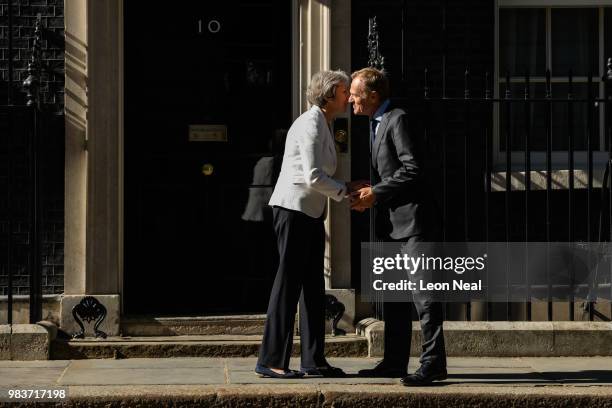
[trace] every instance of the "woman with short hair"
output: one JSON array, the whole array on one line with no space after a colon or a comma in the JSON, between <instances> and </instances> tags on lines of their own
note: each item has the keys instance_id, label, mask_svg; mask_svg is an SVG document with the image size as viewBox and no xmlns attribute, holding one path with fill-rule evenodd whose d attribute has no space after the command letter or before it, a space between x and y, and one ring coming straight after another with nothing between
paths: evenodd
<instances>
[{"instance_id":1,"label":"woman with short hair","mask_svg":"<svg viewBox=\"0 0 612 408\"><path fill-rule=\"evenodd\" d=\"M349 184L331 177L335 173L337 161L335 144L331 130L331 123L336 116L347 111L350 81L348 75L342 71L321 71L313 76L307 90L306 96L312 107L295 120L288 132L280 174L269 203L273 208L273 221L279 249L280 261L270 297L262 343L255 372L260 375L275 378L294 378L304 376L318 376L335 377L344 375L343 371L328 364L324 355L325 316L324 259L325 235L323 222L328 197L340 202L348 193ZM297 371L289 370L289 361L292 349L295 318L298 299L300 307L301 368Z\"/></svg>"}]
</instances>

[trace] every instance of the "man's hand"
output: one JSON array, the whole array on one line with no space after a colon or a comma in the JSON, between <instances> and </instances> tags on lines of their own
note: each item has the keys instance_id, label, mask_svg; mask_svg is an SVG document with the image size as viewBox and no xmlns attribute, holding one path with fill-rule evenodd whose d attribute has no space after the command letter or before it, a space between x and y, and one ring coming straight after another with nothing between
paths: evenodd
<instances>
[{"instance_id":1,"label":"man's hand","mask_svg":"<svg viewBox=\"0 0 612 408\"><path fill-rule=\"evenodd\" d=\"M366 211L364 210L372 207L376 201L376 194L372 190L372 186L367 186L359 189L351 194L351 209L361 212Z\"/></svg>"},{"instance_id":2,"label":"man's hand","mask_svg":"<svg viewBox=\"0 0 612 408\"><path fill-rule=\"evenodd\" d=\"M357 180L353 181L347 182L346 181L347 193L350 194L362 188L363 187L370 186L370 184L369 180Z\"/></svg>"}]
</instances>

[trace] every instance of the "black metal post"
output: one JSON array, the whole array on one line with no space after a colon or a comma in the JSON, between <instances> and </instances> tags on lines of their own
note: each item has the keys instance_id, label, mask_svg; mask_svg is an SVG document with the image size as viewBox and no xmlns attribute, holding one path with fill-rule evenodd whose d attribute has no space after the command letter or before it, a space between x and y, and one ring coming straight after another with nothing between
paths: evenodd
<instances>
[{"instance_id":1,"label":"black metal post","mask_svg":"<svg viewBox=\"0 0 612 408\"><path fill-rule=\"evenodd\" d=\"M469 241L469 213L468 209L469 203L468 193L469 167L468 155L469 149L470 115L470 98L471 98L469 86L470 77L469 71L467 68L464 74L464 88L465 110L465 117L464 121L465 125L464 142L464 238L466 242Z\"/></svg>"},{"instance_id":2,"label":"black metal post","mask_svg":"<svg viewBox=\"0 0 612 408\"><path fill-rule=\"evenodd\" d=\"M12 325L13 321L13 301L12 246L12 216L11 195L13 171L12 168L12 152L13 124L12 115L10 112L8 116L8 133L7 137L8 157L7 208L8 215L7 226L7 280L7 324ZM9 110L13 102L13 19L12 0L8 0L8 57L7 104Z\"/></svg>"},{"instance_id":3,"label":"black metal post","mask_svg":"<svg viewBox=\"0 0 612 408\"><path fill-rule=\"evenodd\" d=\"M593 79L592 70L589 71L587 86L587 121L588 125L587 134L587 159L588 173L587 196L587 230L588 242L593 242L592 225L592 204L593 182L593 133L594 127L593 118L594 110ZM593 321L593 310L591 301L588 299L586 304L589 321ZM591 266L591 260L589 256L589 269Z\"/></svg>"},{"instance_id":4,"label":"black metal post","mask_svg":"<svg viewBox=\"0 0 612 408\"><path fill-rule=\"evenodd\" d=\"M13 104L13 46L13 19L12 0L7 0L8 9L8 57L7 55L8 63L8 69L7 92L7 103L9 106Z\"/></svg>"},{"instance_id":5,"label":"black metal post","mask_svg":"<svg viewBox=\"0 0 612 408\"><path fill-rule=\"evenodd\" d=\"M470 77L469 68L466 68L464 75L464 82L465 116L464 153L464 238L465 242L469 242L469 200L468 195L469 187L469 144L470 122ZM466 308L466 320L471 322L471 302L466 302L465 306Z\"/></svg>"},{"instance_id":6,"label":"black metal post","mask_svg":"<svg viewBox=\"0 0 612 408\"><path fill-rule=\"evenodd\" d=\"M528 244L530 238L529 233L529 212L530 208L529 203L529 199L531 187L531 151L530 147L531 131L531 104L529 100L530 96L530 80L529 73L525 73L525 80L524 96L525 100L524 108L525 120L525 155L524 159L525 171L525 261L526 287L526 301L525 308L527 321L530 321L532 312L531 305L531 297L529 279L529 267Z\"/></svg>"},{"instance_id":7,"label":"black metal post","mask_svg":"<svg viewBox=\"0 0 612 408\"><path fill-rule=\"evenodd\" d=\"M40 191L39 154L39 117L40 103L39 88L41 72L41 50L42 20L39 13L36 23L32 53L28 67L28 76L24 82L24 86L27 91L27 106L31 107L32 129L30 133L30 142L29 149L31 186L30 191L30 215L31 219L30 238L30 256L29 260L30 274L30 323L36 323L42 319L42 282L40 227L40 218L41 214L40 207L41 202Z\"/></svg>"},{"instance_id":8,"label":"black metal post","mask_svg":"<svg viewBox=\"0 0 612 408\"><path fill-rule=\"evenodd\" d=\"M550 322L553 319L551 295L550 275L549 266L550 265L549 258L549 245L551 237L551 216L552 182L552 108L552 94L551 73L550 69L546 69L546 91L545 98L547 99L546 120L546 238L547 246L545 267L548 285L547 300L547 317Z\"/></svg>"},{"instance_id":9,"label":"black metal post","mask_svg":"<svg viewBox=\"0 0 612 408\"><path fill-rule=\"evenodd\" d=\"M13 160L12 153L13 145L12 141L13 135L13 125L12 114L8 114L8 126L9 130L7 135L8 159L7 197L7 262L7 306L7 324L12 325L13 321L13 295L12 250L12 188L13 168L12 170Z\"/></svg>"},{"instance_id":10,"label":"black metal post","mask_svg":"<svg viewBox=\"0 0 612 408\"><path fill-rule=\"evenodd\" d=\"M429 91L428 74L428 70L429 69L425 68L424 73L424 99L427 100L429 99Z\"/></svg>"},{"instance_id":11,"label":"black metal post","mask_svg":"<svg viewBox=\"0 0 612 408\"><path fill-rule=\"evenodd\" d=\"M511 164L512 160L511 151L512 120L511 115L511 102L512 94L510 86L510 73L507 71L506 76L505 100L506 122L505 126L506 134L506 167L505 171L506 175L505 190L505 224L506 235L505 237L508 244L511 240L511 231L510 227L511 215L511 179L512 175L511 170ZM511 305L509 301L509 271L508 262L506 262L506 268L505 272L506 280L506 291L508 300L506 303L507 311L506 309L507 320L511 320ZM505 253L508 257L508 252Z\"/></svg>"},{"instance_id":12,"label":"black metal post","mask_svg":"<svg viewBox=\"0 0 612 408\"><path fill-rule=\"evenodd\" d=\"M446 97L446 64L448 43L447 32L447 21L446 23L447 4L448 0L444 0L442 8L442 67L441 65L442 71L442 94L443 98Z\"/></svg>"},{"instance_id":13,"label":"black metal post","mask_svg":"<svg viewBox=\"0 0 612 408\"><path fill-rule=\"evenodd\" d=\"M443 192L443 198L442 203L443 207L442 211L443 227L443 241L447 241L447 158L447 145L446 112L446 104L445 100L447 96L446 91L446 73L447 45L448 41L447 36L447 24L446 20L447 6L447 0L444 0L442 7L442 24L441 28L442 32L442 57L441 62L442 84L442 113L441 124L443 128L442 133L442 154L443 160L442 164Z\"/></svg>"},{"instance_id":14,"label":"black metal post","mask_svg":"<svg viewBox=\"0 0 612 408\"><path fill-rule=\"evenodd\" d=\"M379 48L379 35L377 25L376 16L369 19L368 42L368 52L369 56L368 65L381 70L384 69L384 58L381 54ZM384 319L384 303L383 294L377 294L374 305L375 317L379 319ZM379 246L375 231L376 216L374 211L370 211L370 232L370 240L375 243L374 245ZM370 165L370 180L373 184L373 170Z\"/></svg>"},{"instance_id":15,"label":"black metal post","mask_svg":"<svg viewBox=\"0 0 612 408\"><path fill-rule=\"evenodd\" d=\"M490 202L491 186L492 160L493 154L492 132L490 129L489 122L487 120L485 130L485 175L486 183L485 190L486 188L485 197L485 240L487 244L490 240ZM485 90L484 97L487 102L491 98L491 93L489 81L489 72L485 72ZM486 306L486 312L487 320L491 320L492 312L492 303L487 301ZM486 272L488 288L490 284L488 266Z\"/></svg>"},{"instance_id":16,"label":"black metal post","mask_svg":"<svg viewBox=\"0 0 612 408\"><path fill-rule=\"evenodd\" d=\"M401 19L401 76L402 81L407 81L408 61L407 55L408 51L407 49L408 45L407 37L408 39L407 28L408 23L407 10L407 0L403 0L402 4Z\"/></svg>"},{"instance_id":17,"label":"black metal post","mask_svg":"<svg viewBox=\"0 0 612 408\"><path fill-rule=\"evenodd\" d=\"M575 205L574 200L575 177L574 172L574 112L573 75L572 70L569 70L568 77L568 112L567 116L568 136L568 183L568 211L569 215L568 236L568 240L572 246L575 239L574 210ZM574 322L575 318L573 290L571 291L571 296L569 304L569 320ZM570 274L571 286L572 288L574 284L574 269L572 265Z\"/></svg>"},{"instance_id":18,"label":"black metal post","mask_svg":"<svg viewBox=\"0 0 612 408\"><path fill-rule=\"evenodd\" d=\"M612 243L612 105L611 107L612 99L612 93L611 89L612 83L612 58L608 58L607 63L607 71L604 76L605 96L605 128L607 132L608 148L608 166L610 166L609 181L609 187L608 194L609 192L608 202L609 208L608 212L609 228L610 237L608 241ZM611 285L610 292L610 297L612 300L612 267L611 265L610 274L610 281ZM609 308L612 316L612 302Z\"/></svg>"}]
</instances>

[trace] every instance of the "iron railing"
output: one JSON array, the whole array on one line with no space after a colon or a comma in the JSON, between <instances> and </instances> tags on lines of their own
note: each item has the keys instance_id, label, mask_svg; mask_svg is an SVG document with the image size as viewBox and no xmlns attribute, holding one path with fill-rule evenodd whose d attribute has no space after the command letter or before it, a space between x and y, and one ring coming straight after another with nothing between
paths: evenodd
<instances>
[{"instance_id":1,"label":"iron railing","mask_svg":"<svg viewBox=\"0 0 612 408\"><path fill-rule=\"evenodd\" d=\"M534 218L533 163L533 144L532 107L538 104L545 106L545 158L544 237L543 241L612 241L612 204L609 177L612 160L612 92L612 58L609 58L602 80L605 91L604 98L596 97L593 91L593 75L588 76L586 98L575 98L572 72L567 73L567 97L553 97L550 69L545 74L545 94L540 96L531 93L529 73L520 84L525 91L513 95L511 84L517 85L516 79L513 83L508 72L499 96L495 98L489 72L482 75L485 84L476 97L470 85L473 81L468 68L464 75L464 91L462 96L449 96L443 91L433 97L427 68L424 75L423 100L425 115L424 131L428 134L437 133L431 129L435 120L441 140L428 141L442 145L441 176L442 180L442 217L444 221L444 239L453 234L448 227L449 209L457 200L457 187L452 190L453 200L449 199L449 159L458 152L450 153L446 147L451 133L455 136L463 134L462 183L463 221L463 240L474 241L471 229L484 222L484 238L488 243L492 234L491 216L493 195L498 194L492 188L495 173L493 136L496 132L493 112L499 112L497 134L506 138L500 149L505 155L502 173L506 182L503 191L503 239L508 242L520 239L526 242L543 239L533 237L534 226L542 226L542 221ZM557 233L553 234L553 210L558 203L553 196L553 161L554 121L564 119L567 123L567 162L563 169L567 171L567 234L564 238ZM586 107L586 210L584 214L577 214L576 188L576 146L575 115L580 104ZM607 153L599 195L594 186L594 145L596 129L600 126L595 119L594 108L605 109L603 126L606 143L597 150ZM469 214L475 203L469 193L477 186L482 185L482 178L475 179L470 168L471 164L484 162L485 199L483 219ZM461 112L464 130L449 131L446 111ZM518 134L523 137L523 160L518 162L513 154L513 142ZM515 109L523 109L524 127L517 130L512 120ZM553 118L553 104L564 104L567 108L567 117ZM524 175L524 190L518 192L511 179L517 174ZM590 321L594 319L594 306L592 300L583 305ZM577 237L576 223L586 221L586 234ZM531 302L526 302L524 317L527 321L532 319ZM553 321L553 301L547 300L547 319ZM471 113L476 110L492 116L482 122L483 114L479 115L477 124ZM575 320L573 302L569 302L568 320ZM472 144L485 145L484 154L472 148ZM523 235L518 237L513 228L517 224L523 228ZM516 193L523 195L523 203L517 208ZM470 321L470 304L466 304L465 318ZM507 306L507 320L517 318L510 313L512 308ZM491 314L492 304L487 304L487 315ZM598 208L594 208L597 200Z\"/></svg>"},{"instance_id":2,"label":"iron railing","mask_svg":"<svg viewBox=\"0 0 612 408\"><path fill-rule=\"evenodd\" d=\"M57 112L57 107L44 106L41 100L41 79L44 74L59 73L56 68L44 62L42 47L43 35L47 40L54 34L44 28L40 14L36 17L30 57L27 67L27 77L22 83L25 96L21 92L16 92L15 67L13 44L13 2L9 0L7 11L7 48L8 54L7 58L8 72L6 104L0 105L0 112L2 116L2 126L6 131L2 133L3 143L7 158L6 189L6 210L4 215L6 251L1 258L7 277L7 324L13 324L14 294L14 272L18 263L15 259L18 247L24 242L15 242L16 229L23 233L22 223L27 225L27 259L25 263L29 280L29 322L34 323L42 319L42 258L41 254L42 232L42 183L41 164L43 156L42 141L48 126L48 118ZM22 202L17 198L22 195L25 186L26 219L22 215L25 209L16 207ZM24 158L27 163L26 171L22 171Z\"/></svg>"},{"instance_id":3,"label":"iron railing","mask_svg":"<svg viewBox=\"0 0 612 408\"><path fill-rule=\"evenodd\" d=\"M481 72L475 77L467 67L463 75L463 92L455 88L456 95L449 95L445 57L443 52L441 70L435 72L437 88L431 78L433 71L425 67L420 97L395 97L395 103L417 112L421 131L428 146L427 152L436 151L440 159L433 165L434 185L443 217L443 241L487 242L500 241L541 242L612 241L612 194L610 168L612 161L612 58L608 59L601 81L604 89L603 96L594 94L594 73L586 78L586 97L575 97L576 84L571 69L567 75L565 97L553 96L553 83L549 69L539 81L545 87L542 95L532 93L533 77L527 72L519 79L507 72L502 80L494 80L491 72ZM368 46L369 66L390 69L392 77L394 67L383 67L375 18L369 24ZM586 111L586 147L577 149L576 116L579 109ZM505 305L505 320L532 320L532 302L526 302L520 316L510 304ZM585 154L586 194L578 195L576 154ZM597 313L592 299L581 304L585 317L611 320L612 308L604 314ZM600 188L594 185L595 166L594 155L596 151L606 155ZM559 149L552 143L560 141L552 128L562 120L567 129L567 148ZM542 135L534 132L532 111L535 106L544 108ZM567 185L553 189L554 177L560 166L567 174ZM488 320L500 320L494 317L494 304L488 303L480 306ZM535 173L545 180L543 191L533 191ZM513 114L521 111L525 122L519 130L513 121ZM561 220L557 210L559 200L566 200L567 212ZM553 321L553 302L550 297L546 302L546 318ZM567 115L560 118L552 114L555 105L565 106ZM568 320L576 320L574 302L568 301ZM534 137L544 135L546 147L534 148ZM538 168L534 162L534 153L544 154L543 168ZM601 146L595 147L596 135L600 127L605 132ZM466 321L472 319L472 303L467 303L464 308ZM553 152L567 155L567 162L553 161ZM562 234L552 226L567 221L567 230ZM377 299L375 306L377 316L382 314L383 299ZM523 177L521 192L511 181L518 176ZM587 229L579 235L576 226L584 223ZM556 191L564 191L564 197L556 197ZM513 84L523 90L518 93L512 89ZM494 181L498 181L497 192L493 190ZM371 227L370 240L376 241ZM474 208L483 209L482 213L476 214ZM541 219L535 210L543 210ZM536 234L539 230L542 225L544 234ZM453 306L447 304L447 315ZM519 135L521 146L516 146ZM474 82L484 86L475 87ZM503 185L498 184L503 177Z\"/></svg>"}]
</instances>

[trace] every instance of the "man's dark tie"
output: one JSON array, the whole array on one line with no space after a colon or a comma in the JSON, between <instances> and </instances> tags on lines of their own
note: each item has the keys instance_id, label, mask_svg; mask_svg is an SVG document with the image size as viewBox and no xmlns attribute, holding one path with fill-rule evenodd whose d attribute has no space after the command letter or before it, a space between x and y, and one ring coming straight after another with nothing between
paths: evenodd
<instances>
[{"instance_id":1,"label":"man's dark tie","mask_svg":"<svg viewBox=\"0 0 612 408\"><path fill-rule=\"evenodd\" d=\"M372 151L376 135L376 129L378 122L376 119L372 119L370 122L370 137L371 141L370 146L370 151Z\"/></svg>"}]
</instances>

